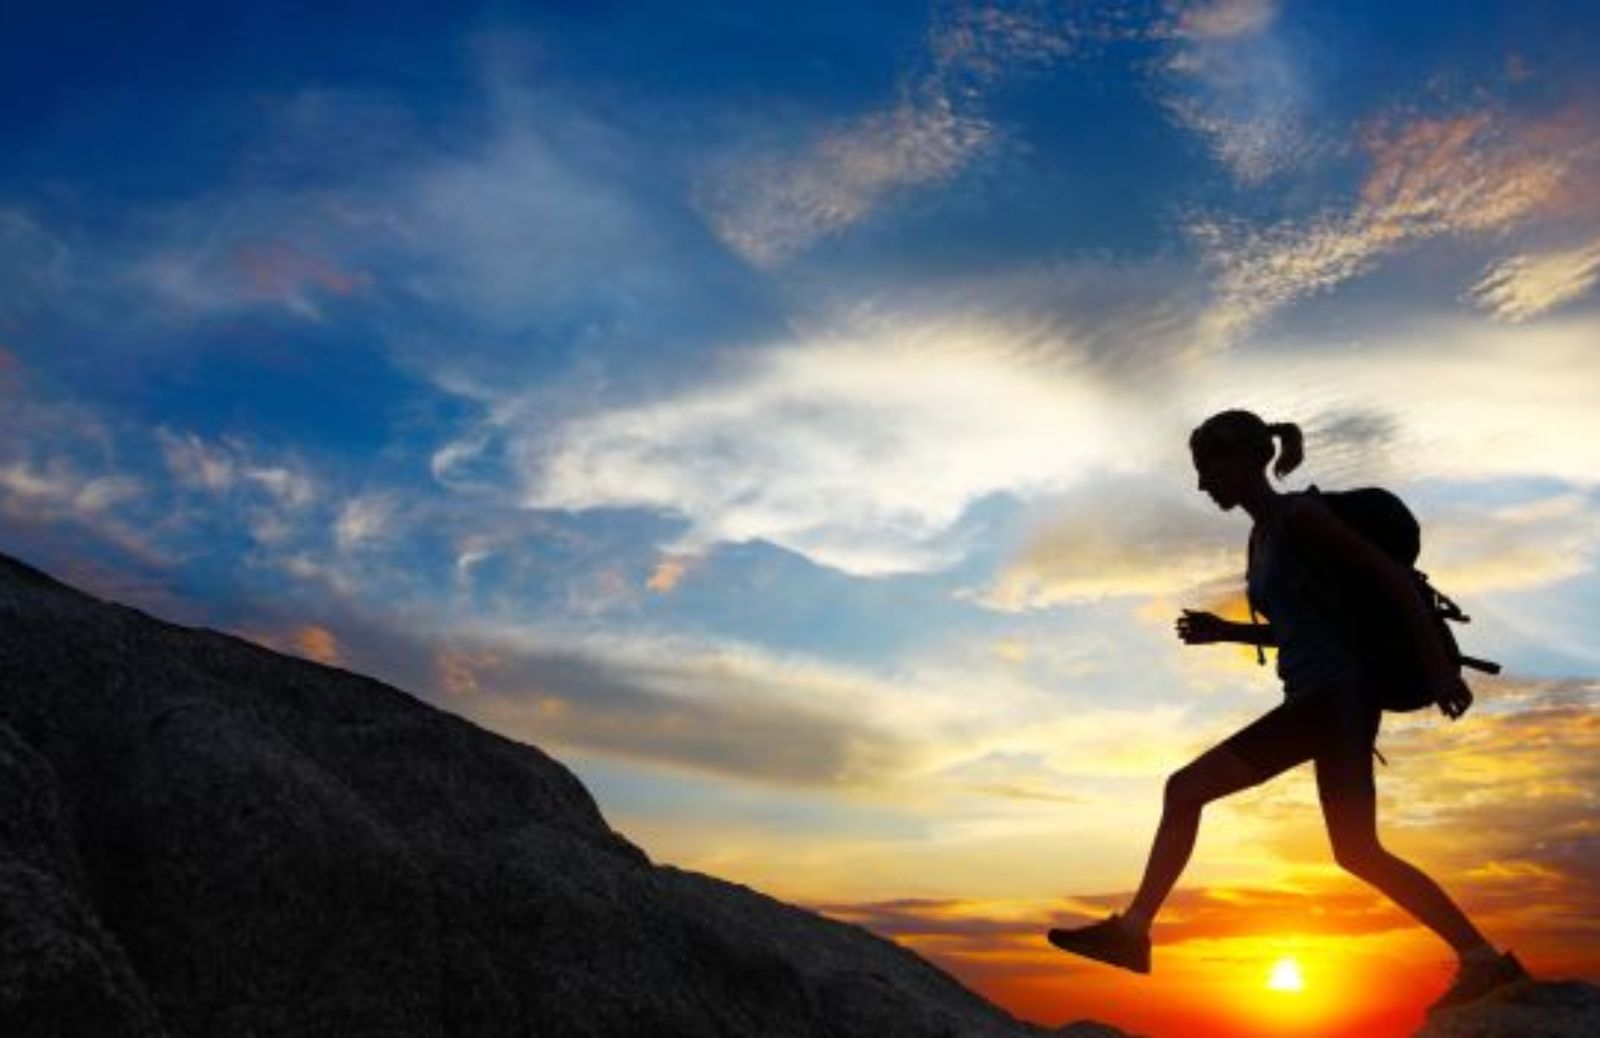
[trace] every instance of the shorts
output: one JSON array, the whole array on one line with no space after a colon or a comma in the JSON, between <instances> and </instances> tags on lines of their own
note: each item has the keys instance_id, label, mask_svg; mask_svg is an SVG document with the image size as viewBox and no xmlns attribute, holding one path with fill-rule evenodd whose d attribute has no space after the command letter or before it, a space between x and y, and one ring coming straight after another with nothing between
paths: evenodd
<instances>
[{"instance_id":1,"label":"shorts","mask_svg":"<svg viewBox=\"0 0 1600 1038\"><path fill-rule=\"evenodd\" d=\"M1244 760L1255 769L1257 785L1307 760L1315 761L1319 795L1324 802L1345 797L1375 797L1373 755L1382 712L1360 683L1346 681L1288 699L1217 746Z\"/></svg>"}]
</instances>

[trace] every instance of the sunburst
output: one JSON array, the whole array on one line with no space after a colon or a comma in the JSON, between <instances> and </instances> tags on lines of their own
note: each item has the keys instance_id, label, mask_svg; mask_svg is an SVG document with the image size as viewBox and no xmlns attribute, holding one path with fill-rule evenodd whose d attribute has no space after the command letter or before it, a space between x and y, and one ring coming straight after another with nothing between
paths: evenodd
<instances>
[{"instance_id":1,"label":"sunburst","mask_svg":"<svg viewBox=\"0 0 1600 1038\"><path fill-rule=\"evenodd\" d=\"M1291 993L1296 993L1304 991L1304 982L1299 963L1292 956L1278 959L1272 966L1267 983L1268 990Z\"/></svg>"}]
</instances>

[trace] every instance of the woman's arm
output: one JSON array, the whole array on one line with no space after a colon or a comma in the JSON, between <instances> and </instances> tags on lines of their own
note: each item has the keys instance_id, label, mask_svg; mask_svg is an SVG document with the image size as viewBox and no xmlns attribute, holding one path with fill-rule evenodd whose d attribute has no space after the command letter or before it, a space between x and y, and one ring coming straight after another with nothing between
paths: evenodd
<instances>
[{"instance_id":1,"label":"woman's arm","mask_svg":"<svg viewBox=\"0 0 1600 1038\"><path fill-rule=\"evenodd\" d=\"M1207 612L1184 610L1176 625L1178 636L1187 644L1207 644L1225 642L1271 647L1277 644L1269 623L1250 624L1228 621Z\"/></svg>"}]
</instances>

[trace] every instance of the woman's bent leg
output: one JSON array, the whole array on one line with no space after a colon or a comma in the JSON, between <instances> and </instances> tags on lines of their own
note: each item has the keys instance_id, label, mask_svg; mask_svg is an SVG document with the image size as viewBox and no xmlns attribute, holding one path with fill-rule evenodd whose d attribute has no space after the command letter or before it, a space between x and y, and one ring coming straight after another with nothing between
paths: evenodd
<instances>
[{"instance_id":1,"label":"woman's bent leg","mask_svg":"<svg viewBox=\"0 0 1600 1038\"><path fill-rule=\"evenodd\" d=\"M1324 812L1335 860L1347 871L1369 883L1441 937L1461 956L1488 951L1488 943L1480 932L1434 880L1381 845L1376 832L1376 799L1370 784L1330 782L1335 772L1318 760L1318 777ZM1370 771L1370 758L1365 765Z\"/></svg>"}]
</instances>

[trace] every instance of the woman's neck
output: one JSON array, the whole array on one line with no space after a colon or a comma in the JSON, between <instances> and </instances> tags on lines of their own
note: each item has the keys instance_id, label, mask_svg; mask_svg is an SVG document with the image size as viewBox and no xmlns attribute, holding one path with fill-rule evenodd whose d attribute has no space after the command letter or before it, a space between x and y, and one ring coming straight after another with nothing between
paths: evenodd
<instances>
[{"instance_id":1,"label":"woman's neck","mask_svg":"<svg viewBox=\"0 0 1600 1038\"><path fill-rule=\"evenodd\" d=\"M1239 503L1257 524L1264 522L1280 504L1284 496L1276 490L1263 478L1260 484L1249 488L1248 492L1241 496Z\"/></svg>"}]
</instances>

